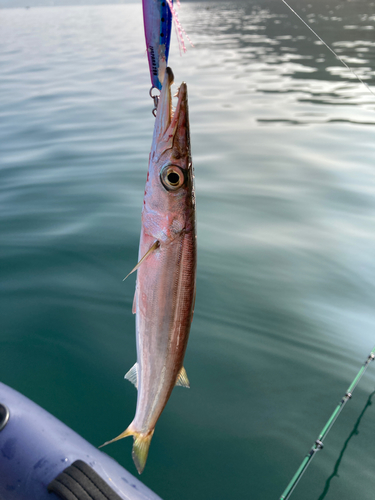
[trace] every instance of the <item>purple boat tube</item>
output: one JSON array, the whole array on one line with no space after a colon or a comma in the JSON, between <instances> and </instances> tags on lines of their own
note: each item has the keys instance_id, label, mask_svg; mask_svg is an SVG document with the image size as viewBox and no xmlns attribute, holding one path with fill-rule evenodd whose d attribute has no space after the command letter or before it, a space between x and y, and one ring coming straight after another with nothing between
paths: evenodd
<instances>
[{"instance_id":1,"label":"purple boat tube","mask_svg":"<svg viewBox=\"0 0 375 500\"><path fill-rule=\"evenodd\" d=\"M162 500L110 457L93 446L67 426L36 404L21 394L0 382L0 500L88 500Z\"/></svg>"}]
</instances>

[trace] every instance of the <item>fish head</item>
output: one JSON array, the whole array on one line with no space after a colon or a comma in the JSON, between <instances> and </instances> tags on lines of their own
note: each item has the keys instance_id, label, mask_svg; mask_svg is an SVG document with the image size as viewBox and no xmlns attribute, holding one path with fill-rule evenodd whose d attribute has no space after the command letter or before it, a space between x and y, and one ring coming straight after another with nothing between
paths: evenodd
<instances>
[{"instance_id":1,"label":"fish head","mask_svg":"<svg viewBox=\"0 0 375 500\"><path fill-rule=\"evenodd\" d=\"M175 238L179 234L195 229L195 206L194 175L191 157L187 85L183 82L179 88L177 95L178 99L176 108L173 112L172 105L171 86L173 82L173 71L167 67L165 74L163 85L159 100L156 118L144 199L143 222L149 234L161 241Z\"/></svg>"}]
</instances>

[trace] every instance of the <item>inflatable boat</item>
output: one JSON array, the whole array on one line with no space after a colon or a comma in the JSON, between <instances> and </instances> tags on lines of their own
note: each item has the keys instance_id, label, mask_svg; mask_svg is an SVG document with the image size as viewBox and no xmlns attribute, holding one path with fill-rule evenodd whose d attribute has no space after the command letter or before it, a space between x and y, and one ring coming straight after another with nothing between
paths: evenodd
<instances>
[{"instance_id":1,"label":"inflatable boat","mask_svg":"<svg viewBox=\"0 0 375 500\"><path fill-rule=\"evenodd\" d=\"M56 418L21 394L0 382L0 500L152 500L162 500L110 457L93 446Z\"/></svg>"}]
</instances>

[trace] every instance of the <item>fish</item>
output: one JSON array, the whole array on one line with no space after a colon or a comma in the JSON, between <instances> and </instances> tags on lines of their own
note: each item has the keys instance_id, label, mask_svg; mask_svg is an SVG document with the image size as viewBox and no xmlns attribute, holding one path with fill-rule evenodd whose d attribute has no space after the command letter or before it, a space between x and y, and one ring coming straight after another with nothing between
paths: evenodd
<instances>
[{"instance_id":1,"label":"fish","mask_svg":"<svg viewBox=\"0 0 375 500\"><path fill-rule=\"evenodd\" d=\"M137 271L136 286L132 312L136 314L137 362L125 376L138 388L135 417L127 429L117 437L107 442L103 446L129 436L133 436L132 457L139 474L143 472L155 426L170 396L175 385L191 387L183 364L194 310L196 290L197 244L196 233L196 208L193 165L191 155L187 86L185 81L179 86L176 110L172 110L171 86L174 80L173 71L167 66L157 110L143 203L141 232L138 263L131 272Z\"/></svg>"}]
</instances>

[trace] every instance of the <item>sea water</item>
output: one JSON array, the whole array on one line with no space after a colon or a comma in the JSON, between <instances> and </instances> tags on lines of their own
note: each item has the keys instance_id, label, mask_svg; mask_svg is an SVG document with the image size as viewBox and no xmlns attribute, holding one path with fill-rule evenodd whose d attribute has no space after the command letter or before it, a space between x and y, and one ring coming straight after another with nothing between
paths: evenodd
<instances>
[{"instance_id":1,"label":"sea water","mask_svg":"<svg viewBox=\"0 0 375 500\"><path fill-rule=\"evenodd\" d=\"M174 33L169 61L177 83L188 82L192 151L196 177L198 236L198 259L196 308L185 363L192 389L176 388L157 425L142 480L165 500L251 499L274 500L279 497L375 343L375 139L375 98L279 0L182 3L179 17L193 44L181 57ZM140 2L124 5L6 9L0 11L0 240L1 283L0 379L51 412L97 447L125 430L135 413L136 390L123 376L136 360L134 317L131 313L135 276L122 281L137 261L143 193L154 122ZM373 499L375 462L374 407L367 404L375 388L375 365L370 367L293 496L305 500ZM293 7L372 89L375 90L375 4L367 0L308 2L293 2ZM130 439L112 444L103 450L135 474Z\"/></svg>"}]
</instances>

